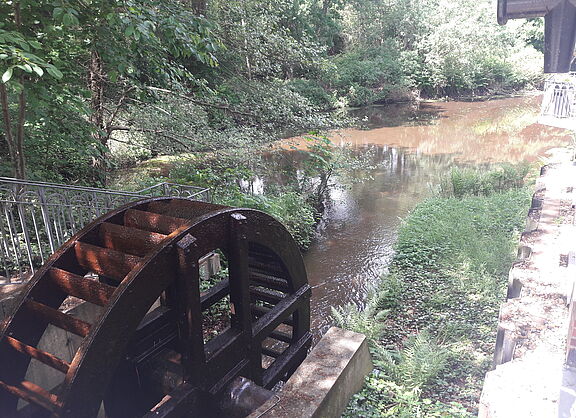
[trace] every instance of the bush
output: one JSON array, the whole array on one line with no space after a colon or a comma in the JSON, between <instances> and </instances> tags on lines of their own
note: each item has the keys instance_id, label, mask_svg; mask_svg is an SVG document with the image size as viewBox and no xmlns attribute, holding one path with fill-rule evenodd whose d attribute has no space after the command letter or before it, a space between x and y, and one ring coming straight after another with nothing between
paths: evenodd
<instances>
[{"instance_id":1,"label":"bush","mask_svg":"<svg viewBox=\"0 0 576 418\"><path fill-rule=\"evenodd\" d=\"M274 217L285 226L301 249L307 249L311 242L314 233L315 221L315 211L302 196L294 192L286 192L275 195L251 195L239 192L217 198L217 203L233 206L256 209L265 212Z\"/></svg>"},{"instance_id":2,"label":"bush","mask_svg":"<svg viewBox=\"0 0 576 418\"><path fill-rule=\"evenodd\" d=\"M361 106L377 102L385 101L394 90L403 90L408 83L401 55L396 47L391 43L380 48L360 49L340 55L334 59L336 69L328 80L329 85L350 106Z\"/></svg>"},{"instance_id":3,"label":"bush","mask_svg":"<svg viewBox=\"0 0 576 418\"><path fill-rule=\"evenodd\" d=\"M293 79L286 82L287 87L292 91L309 100L314 105L322 109L326 109L326 110L334 108L335 100L317 81L304 79Z\"/></svg>"}]
</instances>

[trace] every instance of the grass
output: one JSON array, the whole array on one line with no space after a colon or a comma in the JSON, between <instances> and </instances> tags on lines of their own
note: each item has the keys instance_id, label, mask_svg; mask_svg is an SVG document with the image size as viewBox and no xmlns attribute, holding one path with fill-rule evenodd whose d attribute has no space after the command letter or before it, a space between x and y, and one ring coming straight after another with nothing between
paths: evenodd
<instances>
[{"instance_id":1,"label":"grass","mask_svg":"<svg viewBox=\"0 0 576 418\"><path fill-rule=\"evenodd\" d=\"M504 298L508 270L513 260L520 232L523 228L530 201L530 191L522 184L528 168L507 166L484 172L455 170L448 174L438 195L418 205L405 220L400 229L394 257L389 271L363 311L350 307L335 312L336 322L342 326L368 334L376 368L363 389L350 403L346 415L352 417L390 416L399 417L474 416L484 377L490 367L496 335L499 306Z\"/></svg>"}]
</instances>

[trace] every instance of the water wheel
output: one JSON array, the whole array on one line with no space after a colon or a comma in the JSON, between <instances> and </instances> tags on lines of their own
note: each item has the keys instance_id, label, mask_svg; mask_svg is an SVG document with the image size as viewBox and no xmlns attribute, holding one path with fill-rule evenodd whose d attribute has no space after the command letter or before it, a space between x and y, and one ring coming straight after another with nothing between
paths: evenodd
<instances>
[{"instance_id":1,"label":"water wheel","mask_svg":"<svg viewBox=\"0 0 576 418\"><path fill-rule=\"evenodd\" d=\"M12 313L0 326L0 416L96 417L104 401L107 417L152 416L206 416L201 408L213 408L209 401L238 376L243 376L268 389L291 374L305 357L311 342L309 327L309 308L310 288L299 249L285 228L270 216L255 210L239 209L182 199L154 198L129 204L96 220L64 244L36 273L21 296ZM81 337L81 342L69 363L39 348L39 342L50 325ZM200 276L199 261L205 254L219 250L228 263L228 275L207 288ZM25 378L32 359L61 373L61 382L53 388L43 388ZM100 307L100 314L90 323L58 310L68 297L74 297ZM227 305L228 326L211 339L206 332L206 313L218 305ZM179 378L166 385L167 364L177 367Z\"/></svg>"}]
</instances>

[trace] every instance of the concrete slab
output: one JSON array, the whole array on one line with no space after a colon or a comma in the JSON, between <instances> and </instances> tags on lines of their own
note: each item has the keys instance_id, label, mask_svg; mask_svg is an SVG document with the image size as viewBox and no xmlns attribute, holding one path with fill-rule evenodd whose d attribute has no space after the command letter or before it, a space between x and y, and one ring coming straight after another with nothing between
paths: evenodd
<instances>
[{"instance_id":1,"label":"concrete slab","mask_svg":"<svg viewBox=\"0 0 576 418\"><path fill-rule=\"evenodd\" d=\"M365 376L372 371L373 367L365 335L333 327L326 333L301 365L286 383L276 398L270 400L251 414L249 418L267 417L292 418L297 417L302 418L339 417L345 409L351 396L360 390L364 382Z\"/></svg>"}]
</instances>

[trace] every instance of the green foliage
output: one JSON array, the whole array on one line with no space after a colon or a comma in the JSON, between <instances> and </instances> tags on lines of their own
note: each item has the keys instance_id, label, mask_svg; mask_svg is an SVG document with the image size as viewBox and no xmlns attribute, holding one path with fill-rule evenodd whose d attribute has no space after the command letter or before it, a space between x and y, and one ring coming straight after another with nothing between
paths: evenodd
<instances>
[{"instance_id":1,"label":"green foliage","mask_svg":"<svg viewBox=\"0 0 576 418\"><path fill-rule=\"evenodd\" d=\"M513 23L503 27L497 25L492 4L487 0L480 1L462 0L457 2L441 0L421 0L417 2L405 0L388 1L350 1L347 5L344 22L344 30L350 40L349 48L343 56L345 60L339 66L341 72L361 75L365 80L355 81L360 86L370 89L375 93L372 99L381 100L380 87L387 93L398 88L416 88L429 96L456 95L481 91L516 89L528 85L535 85L542 78L541 63L542 57L541 52L536 51L538 35L533 26L522 26ZM384 79L379 73L382 67L390 79L378 82L376 89L373 84L375 79ZM369 100L370 96L364 91L359 98ZM352 59L346 60L348 54Z\"/></svg>"},{"instance_id":2,"label":"green foliage","mask_svg":"<svg viewBox=\"0 0 576 418\"><path fill-rule=\"evenodd\" d=\"M295 240L302 249L306 249L310 244L313 236L317 213L306 195L297 192L289 188L272 187L266 190L264 194L253 194L248 185L256 179L259 171L266 169L261 163L259 155L255 154L248 149L243 152L237 149L231 152L221 152L214 156L188 160L184 160L174 163L170 170L170 181L211 188L213 202L231 206L251 208L263 211L271 215L281 222L293 236ZM142 188L161 179L153 178L144 183L140 183L137 187ZM273 166L268 169L274 170Z\"/></svg>"},{"instance_id":3,"label":"green foliage","mask_svg":"<svg viewBox=\"0 0 576 418\"><path fill-rule=\"evenodd\" d=\"M451 172L445 180L444 196L439 195L419 204L404 221L400 229L389 274L383 278L380 287L370 299L364 311L340 311L335 315L343 326L368 330L377 326L378 331L370 334L372 351L377 372L370 377L364 389L349 405L348 416L469 416L474 412L484 375L490 366L499 307L505 292L507 273L514 258L518 237L523 228L531 193L522 185L529 169L525 166L505 166L486 171L459 170ZM453 415L441 415L450 411Z\"/></svg>"},{"instance_id":4,"label":"green foliage","mask_svg":"<svg viewBox=\"0 0 576 418\"><path fill-rule=\"evenodd\" d=\"M524 185L524 181L529 172L531 167L528 163L516 165L506 164L496 169L489 171L484 171L477 169L470 169L454 168L450 171L449 175L444 177L440 185L440 194L443 196L461 198L465 196L486 196L491 194L497 192L520 188Z\"/></svg>"},{"instance_id":5,"label":"green foliage","mask_svg":"<svg viewBox=\"0 0 576 418\"><path fill-rule=\"evenodd\" d=\"M42 45L34 38L27 38L21 33L14 31L8 31L0 29L0 74L2 74L1 83L8 83L12 78L16 70L23 74L28 75L32 74L37 77L42 77L45 70L53 77L57 79L61 79L63 75L54 65L48 63L31 51L42 50Z\"/></svg>"},{"instance_id":6,"label":"green foliage","mask_svg":"<svg viewBox=\"0 0 576 418\"><path fill-rule=\"evenodd\" d=\"M434 380L446 366L449 355L449 351L444 347L426 331L422 331L416 335L409 338L405 343L403 348L400 352L390 351L382 349L376 350L375 365L385 373L390 379L411 389L417 388L421 389L426 387L431 384Z\"/></svg>"},{"instance_id":7,"label":"green foliage","mask_svg":"<svg viewBox=\"0 0 576 418\"><path fill-rule=\"evenodd\" d=\"M333 88L346 104L353 106L361 106L387 100L392 92L404 88L408 81L405 75L408 69L404 68L400 51L397 44L392 40L386 42L386 45L377 48L353 50L335 57L333 61L336 69L328 80L329 85Z\"/></svg>"},{"instance_id":8,"label":"green foliage","mask_svg":"<svg viewBox=\"0 0 576 418\"><path fill-rule=\"evenodd\" d=\"M474 417L464 407L456 402L445 403L422 397L421 391L417 388L410 389L387 379L380 371L376 370L366 378L364 388L352 398L343 416L351 418L355 417L378 418L382 417L399 418L438 418L442 417L461 418L469 418Z\"/></svg>"},{"instance_id":9,"label":"green foliage","mask_svg":"<svg viewBox=\"0 0 576 418\"><path fill-rule=\"evenodd\" d=\"M350 304L337 309L333 307L331 309L332 317L336 326L354 331L366 335L372 342L378 339L382 331L384 325L382 320L385 319L385 315L380 315L376 318L369 315L366 311L359 309L355 304Z\"/></svg>"},{"instance_id":10,"label":"green foliage","mask_svg":"<svg viewBox=\"0 0 576 418\"><path fill-rule=\"evenodd\" d=\"M329 128L343 122L335 116L321 113L334 107L359 106L377 102L412 99L416 91L433 96L509 90L537 84L541 78L542 19L498 27L489 1L405 0L283 0L272 2L261 0L210 1L203 17L189 3L173 0L98 0L82 3L42 0L0 3L0 14L7 17L0 27L0 76L7 90L11 119L18 120L20 92L25 91L25 127L24 147L27 159L56 165L58 173L52 177L97 184L104 181L108 170L161 154L206 151L258 141L262 142L315 129ZM31 165L30 176L49 175L48 170ZM87 179L75 178L82 171L90 173ZM51 160L57 154L68 161L64 162ZM46 122L48 114L59 123ZM93 140L78 137L89 134ZM4 158L8 150L0 149Z\"/></svg>"},{"instance_id":11,"label":"green foliage","mask_svg":"<svg viewBox=\"0 0 576 418\"><path fill-rule=\"evenodd\" d=\"M251 208L260 210L273 216L285 226L301 249L305 249L309 247L314 232L315 220L315 211L305 199L300 195L294 192L280 192L279 194L265 195L251 195L242 193L238 193L221 198L218 202L231 206Z\"/></svg>"},{"instance_id":12,"label":"green foliage","mask_svg":"<svg viewBox=\"0 0 576 418\"><path fill-rule=\"evenodd\" d=\"M289 89L294 92L310 101L315 106L322 109L332 109L335 104L335 100L318 81L305 79L299 78L301 79L294 79L288 80L286 84Z\"/></svg>"}]
</instances>

